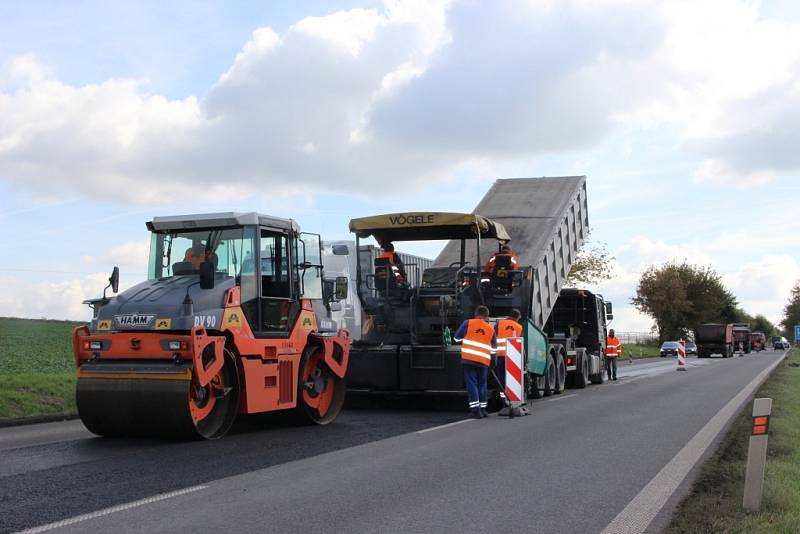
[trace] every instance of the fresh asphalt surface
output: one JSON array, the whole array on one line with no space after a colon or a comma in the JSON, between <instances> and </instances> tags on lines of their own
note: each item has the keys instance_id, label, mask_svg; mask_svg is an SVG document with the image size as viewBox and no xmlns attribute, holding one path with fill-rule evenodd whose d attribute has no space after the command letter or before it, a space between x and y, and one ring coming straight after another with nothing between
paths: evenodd
<instances>
[{"instance_id":1,"label":"fresh asphalt surface","mask_svg":"<svg viewBox=\"0 0 800 534\"><path fill-rule=\"evenodd\" d=\"M58 532L194 532L198 531L319 532L525 532L600 532L726 403L782 354L776 351L729 359L689 360L688 372L675 372L675 359L619 362L619 380L532 402L530 416L511 420L494 416L481 421L463 421L463 412L441 411L348 409L333 424L326 427L298 426L277 417L248 418L223 439L212 442L179 442L116 440L93 437L76 421L0 429L0 532L33 527L186 488L191 492L119 510L58 528ZM659 531L690 484L691 474L651 525L650 531Z\"/></svg>"}]
</instances>

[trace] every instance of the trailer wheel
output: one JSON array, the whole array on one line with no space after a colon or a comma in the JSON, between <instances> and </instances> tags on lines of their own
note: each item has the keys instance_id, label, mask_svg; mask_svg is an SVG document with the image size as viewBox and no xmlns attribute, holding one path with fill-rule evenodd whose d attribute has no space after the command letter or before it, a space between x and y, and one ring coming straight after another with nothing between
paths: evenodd
<instances>
[{"instance_id":1,"label":"trailer wheel","mask_svg":"<svg viewBox=\"0 0 800 534\"><path fill-rule=\"evenodd\" d=\"M576 352L576 357L578 361L579 368L574 375L574 384L577 389L584 389L589 381L589 364L586 352L582 349L578 349Z\"/></svg>"},{"instance_id":2,"label":"trailer wheel","mask_svg":"<svg viewBox=\"0 0 800 534\"><path fill-rule=\"evenodd\" d=\"M543 396L549 396L553 394L557 379L557 374L555 362L552 354L548 354L544 375L545 381Z\"/></svg>"},{"instance_id":3,"label":"trailer wheel","mask_svg":"<svg viewBox=\"0 0 800 534\"><path fill-rule=\"evenodd\" d=\"M346 388L345 380L335 375L324 362L324 355L322 349L319 345L314 345L307 348L301 360L298 379L297 410L302 419L313 424L325 425L331 422L336 418L344 403Z\"/></svg>"},{"instance_id":4,"label":"trailer wheel","mask_svg":"<svg viewBox=\"0 0 800 534\"><path fill-rule=\"evenodd\" d=\"M566 386L566 366L565 359L563 354L560 350L556 355L555 364L556 374L556 378L555 387L553 392L556 394L561 394L564 390Z\"/></svg>"},{"instance_id":5,"label":"trailer wheel","mask_svg":"<svg viewBox=\"0 0 800 534\"><path fill-rule=\"evenodd\" d=\"M529 384L529 389L528 396L533 399L537 399L542 398L545 387L545 375L536 375L531 373L529 376L530 377Z\"/></svg>"}]
</instances>

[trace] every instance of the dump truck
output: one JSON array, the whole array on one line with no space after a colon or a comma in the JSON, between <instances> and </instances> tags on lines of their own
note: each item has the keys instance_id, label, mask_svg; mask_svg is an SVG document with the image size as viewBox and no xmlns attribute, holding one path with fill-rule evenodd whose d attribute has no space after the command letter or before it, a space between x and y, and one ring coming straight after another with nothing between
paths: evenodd
<instances>
[{"instance_id":1,"label":"dump truck","mask_svg":"<svg viewBox=\"0 0 800 534\"><path fill-rule=\"evenodd\" d=\"M579 388L589 382L602 383L607 320L611 320L611 304L587 290L561 290L588 229L585 177L497 180L473 213L414 212L378 215L350 220L350 230L355 234L358 251L361 239L373 238L381 244L409 241L448 241L432 266L424 270L419 285L400 283L393 277L379 276L380 264L368 269L359 261L357 293L369 320L361 339L352 346L348 386L355 391L377 393L397 393L464 394L459 346L451 345L451 333L481 305L487 305L494 321L516 308L522 312L526 354L526 385L532 398L562 392L568 380ZM520 259L517 269L498 268L488 273L483 264L506 243L511 243Z\"/></svg>"},{"instance_id":2,"label":"dump truck","mask_svg":"<svg viewBox=\"0 0 800 534\"><path fill-rule=\"evenodd\" d=\"M733 323L732 327L734 340L734 350L748 354L752 351L751 332L750 325L746 323Z\"/></svg>"},{"instance_id":3,"label":"dump truck","mask_svg":"<svg viewBox=\"0 0 800 534\"><path fill-rule=\"evenodd\" d=\"M766 349L766 335L762 332L751 332L751 346L753 351L759 352Z\"/></svg>"},{"instance_id":4,"label":"dump truck","mask_svg":"<svg viewBox=\"0 0 800 534\"><path fill-rule=\"evenodd\" d=\"M104 436L148 436L209 439L219 438L229 430L237 415L290 410L311 423L326 424L334 420L343 405L350 347L349 332L331 320L329 309L334 297L347 298L347 283L340 280L330 299L323 298L320 235L302 232L295 221L256 213L223 213L157 217L146 223L151 234L148 279L114 296L85 301L94 310L90 325L77 328L72 335L77 374L77 405L80 418L91 432ZM109 285L116 294L120 275L115 267Z\"/></svg>"},{"instance_id":5,"label":"dump truck","mask_svg":"<svg viewBox=\"0 0 800 534\"><path fill-rule=\"evenodd\" d=\"M695 342L697 346L697 354L698 358L707 358L714 354L719 354L725 358L732 357L734 352L733 342L734 344L733 324L708 323L695 327Z\"/></svg>"}]
</instances>

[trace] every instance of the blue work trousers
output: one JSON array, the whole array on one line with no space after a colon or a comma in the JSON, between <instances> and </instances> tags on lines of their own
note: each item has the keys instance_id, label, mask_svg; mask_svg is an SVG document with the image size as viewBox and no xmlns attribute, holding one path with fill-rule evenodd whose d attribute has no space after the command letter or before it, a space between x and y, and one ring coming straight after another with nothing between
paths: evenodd
<instances>
[{"instance_id":1,"label":"blue work trousers","mask_svg":"<svg viewBox=\"0 0 800 534\"><path fill-rule=\"evenodd\" d=\"M468 401L470 409L486 408L487 404L488 393L487 389L488 367L480 364L462 360L464 379L468 395Z\"/></svg>"}]
</instances>

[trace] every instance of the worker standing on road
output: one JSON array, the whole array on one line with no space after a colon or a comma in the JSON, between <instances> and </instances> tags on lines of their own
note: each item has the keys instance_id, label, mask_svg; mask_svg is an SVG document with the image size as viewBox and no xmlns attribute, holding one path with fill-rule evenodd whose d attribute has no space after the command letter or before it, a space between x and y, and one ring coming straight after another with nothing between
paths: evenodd
<instances>
[{"instance_id":1,"label":"worker standing on road","mask_svg":"<svg viewBox=\"0 0 800 534\"><path fill-rule=\"evenodd\" d=\"M505 358L507 351L506 339L513 337L522 337L523 328L519 321L521 317L521 312L517 309L512 309L507 318L498 320L496 329L497 341L497 357L496 373L504 390L505 386Z\"/></svg>"},{"instance_id":2,"label":"worker standing on road","mask_svg":"<svg viewBox=\"0 0 800 534\"><path fill-rule=\"evenodd\" d=\"M475 312L475 318L464 321L454 335L454 341L462 343L461 354L461 359L471 416L476 419L488 417L487 407L488 391L487 381L489 367L496 363L496 357L497 337L494 329L487 321L489 314L488 308L484 306L478 306Z\"/></svg>"},{"instance_id":3,"label":"worker standing on road","mask_svg":"<svg viewBox=\"0 0 800 534\"><path fill-rule=\"evenodd\" d=\"M606 341L606 347L605 360L608 379L616 381L617 379L617 360L622 354L622 346L620 340L615 335L614 329L610 329Z\"/></svg>"},{"instance_id":4,"label":"worker standing on road","mask_svg":"<svg viewBox=\"0 0 800 534\"><path fill-rule=\"evenodd\" d=\"M485 272L490 273L494 271L499 259L503 263L507 264L506 270L516 270L519 266L519 258L513 251L509 245L502 245L500 252L490 257L485 266ZM502 261L507 257L508 261Z\"/></svg>"}]
</instances>

